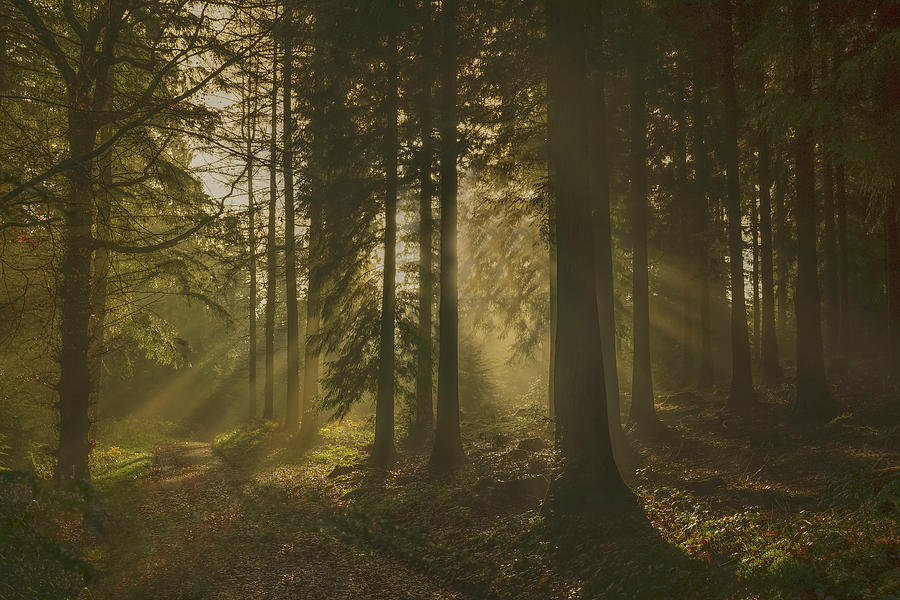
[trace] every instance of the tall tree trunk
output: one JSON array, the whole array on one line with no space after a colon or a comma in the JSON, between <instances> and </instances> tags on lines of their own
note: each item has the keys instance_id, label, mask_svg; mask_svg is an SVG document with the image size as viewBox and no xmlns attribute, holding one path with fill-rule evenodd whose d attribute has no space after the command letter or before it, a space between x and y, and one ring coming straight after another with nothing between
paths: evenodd
<instances>
[{"instance_id":1,"label":"tall tree trunk","mask_svg":"<svg viewBox=\"0 0 900 600\"><path fill-rule=\"evenodd\" d=\"M105 351L105 322L107 311L108 276L111 266L110 251L102 246L94 250L92 269L91 308L92 317L89 325L91 376L91 390L89 400L89 418L92 425L96 420L99 407L102 373L102 362ZM111 201L113 180L112 153L107 151L98 160L99 165L100 187L95 195L97 212L95 225L98 239L110 240L112 236L110 218ZM100 144L106 143L112 135L111 126L104 126L100 131Z\"/></svg>"},{"instance_id":2,"label":"tall tree trunk","mask_svg":"<svg viewBox=\"0 0 900 600\"><path fill-rule=\"evenodd\" d=\"M291 101L292 85L293 41L292 37L293 17L292 8L286 7L284 17L285 29L283 71L283 126L282 139L285 216L285 254L287 333L287 390L285 420L285 430L290 434L296 433L299 427L300 412L299 381L299 329L297 283L297 263L295 243L295 213L293 179L293 122Z\"/></svg>"},{"instance_id":3,"label":"tall tree trunk","mask_svg":"<svg viewBox=\"0 0 900 600\"><path fill-rule=\"evenodd\" d=\"M751 226L752 261L752 271L751 275L753 311L753 356L757 358L761 358L761 314L760 291L760 259L759 236L759 219L757 202L755 198L751 198L750 206Z\"/></svg>"},{"instance_id":4,"label":"tall tree trunk","mask_svg":"<svg viewBox=\"0 0 900 600\"><path fill-rule=\"evenodd\" d=\"M434 447L431 457L432 468L438 472L450 470L465 459L460 436L458 381L457 197L457 159L458 155L457 126L457 0L443 0L440 20L442 50L439 67L441 84L440 91L440 206L441 210L440 251L439 359L437 406Z\"/></svg>"},{"instance_id":5,"label":"tall tree trunk","mask_svg":"<svg viewBox=\"0 0 900 600\"><path fill-rule=\"evenodd\" d=\"M593 241L596 276L596 290L602 353L602 367L604 372L610 437L617 464L625 471L636 459L622 428L617 367L615 328L615 306L609 169L607 117L605 94L605 77L601 66L595 64L590 83L590 115L592 126L590 141L591 181L593 224ZM594 37L603 38L602 7L597 3L588 7L588 16L591 22Z\"/></svg>"},{"instance_id":6,"label":"tall tree trunk","mask_svg":"<svg viewBox=\"0 0 900 600\"><path fill-rule=\"evenodd\" d=\"M268 221L267 225L266 260L267 273L265 317L265 380L263 418L271 421L274 416L274 394L275 318L277 295L277 263L276 218L277 192L276 186L277 164L277 103L278 96L277 73L277 45L273 44L272 86L271 95L271 120L269 170L269 195L267 213Z\"/></svg>"},{"instance_id":7,"label":"tall tree trunk","mask_svg":"<svg viewBox=\"0 0 900 600\"><path fill-rule=\"evenodd\" d=\"M629 419L634 425L648 433L658 430L661 425L655 411L651 368L650 345L648 236L649 224L647 186L647 158L648 154L646 132L647 122L644 85L645 73L642 59L635 55L630 66L631 103L630 110L630 126L631 134L630 163L631 187L630 192L632 223L633 293L633 359L632 400Z\"/></svg>"},{"instance_id":8,"label":"tall tree trunk","mask_svg":"<svg viewBox=\"0 0 900 600\"><path fill-rule=\"evenodd\" d=\"M92 173L93 161L87 159L67 172L69 183L69 196L62 208L64 249L60 271L62 280L59 291L61 336L59 354L60 376L58 385L59 401L59 442L55 475L59 479L86 479L90 476L88 467L90 418L89 413L89 402L91 390L90 340L92 229L94 216L92 202ZM88 95L77 88L70 92L69 129L68 138L71 157L85 156L94 149L96 130L74 106Z\"/></svg>"},{"instance_id":9,"label":"tall tree trunk","mask_svg":"<svg viewBox=\"0 0 900 600\"><path fill-rule=\"evenodd\" d=\"M707 159L705 145L705 129L706 115L702 94L695 88L692 99L693 107L694 149L694 169L696 189L692 213L696 234L693 238L696 250L694 260L696 277L699 281L698 315L700 331L700 359L698 377L698 389L705 390L711 388L714 380L714 368L712 346L712 333L710 296L711 260L708 237L710 213L708 197L708 182Z\"/></svg>"},{"instance_id":10,"label":"tall tree trunk","mask_svg":"<svg viewBox=\"0 0 900 600\"><path fill-rule=\"evenodd\" d=\"M686 243L677 248L678 290L679 313L676 318L680 329L680 338L678 342L679 358L679 379L682 384L686 384L695 371L696 347L694 341L696 337L696 325L693 311L696 301L696 282L694 278L692 247ZM691 196L688 184L687 151L687 117L683 90L676 91L675 110L676 129L674 147L674 163L676 174L674 201L679 211L677 222L681 239L686 242L693 234L691 219ZM680 60L676 66L680 69L684 64Z\"/></svg>"},{"instance_id":11,"label":"tall tree trunk","mask_svg":"<svg viewBox=\"0 0 900 600\"><path fill-rule=\"evenodd\" d=\"M303 370L302 405L302 413L299 437L308 442L318 433L318 418L315 403L318 392L319 368L319 350L314 340L321 328L321 304L323 249L323 213L322 200L319 190L314 190L310 200L309 245L309 255L306 321Z\"/></svg>"},{"instance_id":12,"label":"tall tree trunk","mask_svg":"<svg viewBox=\"0 0 900 600\"><path fill-rule=\"evenodd\" d=\"M778 168L774 183L775 219L775 244L776 266L775 272L776 276L776 306L777 310L776 331L784 331L787 326L787 320L790 254L788 247L787 215L785 200L785 187L783 171Z\"/></svg>"},{"instance_id":13,"label":"tall tree trunk","mask_svg":"<svg viewBox=\"0 0 900 600\"><path fill-rule=\"evenodd\" d=\"M431 0L424 0L423 5L423 30L421 58L423 67L423 84L419 110L420 112L422 144L420 162L419 237L418 346L416 385L416 406L409 436L411 443L417 446L431 435L433 427L433 359L432 354L433 332L433 221L432 202L434 190L432 175L432 164L434 152L432 106L433 60L432 39L433 34Z\"/></svg>"},{"instance_id":14,"label":"tall tree trunk","mask_svg":"<svg viewBox=\"0 0 900 600\"><path fill-rule=\"evenodd\" d=\"M738 147L738 119L734 59L734 38L732 30L732 12L730 0L723 0L724 36L722 85L724 105L724 152L727 174L727 206L731 295L731 327L732 377L727 407L731 410L745 410L755 403L752 377L751 356L748 332L744 285L743 250Z\"/></svg>"},{"instance_id":15,"label":"tall tree trunk","mask_svg":"<svg viewBox=\"0 0 900 600\"><path fill-rule=\"evenodd\" d=\"M798 123L794 141L794 153L796 180L796 212L798 253L797 262L797 280L795 290L795 312L797 324L797 388L796 407L799 417L823 420L831 417L836 410L828 388L825 373L816 249L815 165L813 131L809 123ZM802 0L796 4L795 25L798 29L795 44L795 98L802 107L808 106L812 95L809 57L811 50L811 38L809 25L810 11L808 0Z\"/></svg>"},{"instance_id":16,"label":"tall tree trunk","mask_svg":"<svg viewBox=\"0 0 900 600\"><path fill-rule=\"evenodd\" d=\"M895 178L892 195L889 200L884 220L886 243L887 288L888 293L889 375L892 379L900 378L900 230L898 222L898 207L897 194L900 194L900 178Z\"/></svg>"},{"instance_id":17,"label":"tall tree trunk","mask_svg":"<svg viewBox=\"0 0 900 600\"><path fill-rule=\"evenodd\" d=\"M758 148L758 180L760 192L760 252L762 291L761 355L764 381L769 385L781 378L781 370L779 364L775 317L775 305L772 246L771 211L770 186L771 188L769 146L768 133L764 131L759 135Z\"/></svg>"},{"instance_id":18,"label":"tall tree trunk","mask_svg":"<svg viewBox=\"0 0 900 600\"><path fill-rule=\"evenodd\" d=\"M398 141L398 74L397 35L394 23L397 15L391 14L389 18L390 22L388 68L388 89L385 101L386 105L387 124L384 142L385 186L385 208L384 261L378 382L377 386L375 436L371 457L373 463L380 466L388 466L394 459L394 384L396 293L395 285L396 269L396 236ZM389 12L396 13L395 3Z\"/></svg>"},{"instance_id":19,"label":"tall tree trunk","mask_svg":"<svg viewBox=\"0 0 900 600\"><path fill-rule=\"evenodd\" d=\"M847 199L844 164L839 162L836 166L836 180L837 188L838 232L839 296L839 338L836 349L835 362L837 367L842 369L846 368L847 358L850 354L850 321L849 298L849 261L847 207Z\"/></svg>"},{"instance_id":20,"label":"tall tree trunk","mask_svg":"<svg viewBox=\"0 0 900 600\"><path fill-rule=\"evenodd\" d=\"M548 117L552 183L556 202L558 265L558 316L556 344L557 442L560 458L543 505L543 513L550 515L603 510L604 503L629 495L614 462L609 431L604 370L596 367L603 355L598 307L591 220L589 137L584 125L589 119L585 56L585 7L583 1L559 2L547 0L549 60L548 80Z\"/></svg>"},{"instance_id":21,"label":"tall tree trunk","mask_svg":"<svg viewBox=\"0 0 900 600\"><path fill-rule=\"evenodd\" d=\"M838 341L839 331L839 310L838 299L839 289L837 255L837 242L835 233L834 210L834 170L832 157L826 147L823 158L823 216L824 224L823 235L824 263L824 301L825 347L829 354L833 354Z\"/></svg>"},{"instance_id":22,"label":"tall tree trunk","mask_svg":"<svg viewBox=\"0 0 900 600\"><path fill-rule=\"evenodd\" d=\"M556 231L555 200L551 193L550 204L548 250L549 248L549 286L550 330L548 386L548 414L551 419L556 418L556 391L555 387L556 349L555 341L557 332L558 317L558 261L556 241L557 232Z\"/></svg>"},{"instance_id":23,"label":"tall tree trunk","mask_svg":"<svg viewBox=\"0 0 900 600\"><path fill-rule=\"evenodd\" d=\"M255 419L257 412L257 318L256 312L258 303L257 274L257 252L258 246L256 236L256 210L253 189L253 166L252 144L248 143L248 156L247 161L248 183L249 257L250 283L249 364L249 411L250 419Z\"/></svg>"}]
</instances>

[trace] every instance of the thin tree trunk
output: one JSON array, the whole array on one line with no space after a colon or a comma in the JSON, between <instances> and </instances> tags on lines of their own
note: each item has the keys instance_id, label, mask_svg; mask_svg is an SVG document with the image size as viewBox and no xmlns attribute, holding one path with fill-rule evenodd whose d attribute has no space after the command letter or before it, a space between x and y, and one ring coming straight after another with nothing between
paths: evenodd
<instances>
[{"instance_id":1,"label":"thin tree trunk","mask_svg":"<svg viewBox=\"0 0 900 600\"><path fill-rule=\"evenodd\" d=\"M837 242L835 233L834 210L834 171L832 157L826 148L823 160L823 212L824 226L823 233L824 259L824 302L825 346L829 355L833 353L838 342L839 332L839 310L838 299L839 289L837 255Z\"/></svg>"},{"instance_id":2,"label":"thin tree trunk","mask_svg":"<svg viewBox=\"0 0 900 600\"><path fill-rule=\"evenodd\" d=\"M795 290L795 312L797 324L797 388L796 407L800 417L823 420L831 417L836 410L828 388L825 374L816 250L815 163L813 132L809 123L799 123L794 139L794 153L797 188L796 193L796 212L798 252L797 265L798 274ZM795 24L798 28L795 51L795 72L796 98L801 106L808 106L812 95L811 83L812 77L808 62L811 45L809 26L810 10L808 0L801 0L796 7Z\"/></svg>"},{"instance_id":3,"label":"thin tree trunk","mask_svg":"<svg viewBox=\"0 0 900 600\"><path fill-rule=\"evenodd\" d=\"M299 437L308 443L318 432L318 421L315 403L318 392L319 368L319 351L314 339L318 334L321 326L321 303L323 248L323 234L322 199L315 189L310 199L309 243L309 256L305 338L303 370L302 413Z\"/></svg>"},{"instance_id":4,"label":"thin tree trunk","mask_svg":"<svg viewBox=\"0 0 900 600\"><path fill-rule=\"evenodd\" d=\"M286 24L283 57L283 126L282 139L285 216L285 259L287 326L287 390L285 420L285 430L290 434L296 433L299 427L300 412L299 381L299 329L297 283L297 263L295 243L295 214L293 180L293 122L291 101L292 77L293 40L291 35L292 27L292 8L285 8L284 20Z\"/></svg>"},{"instance_id":5,"label":"thin tree trunk","mask_svg":"<svg viewBox=\"0 0 900 600\"><path fill-rule=\"evenodd\" d=\"M385 187L385 210L384 261L378 382L377 386L375 436L370 460L376 465L387 466L394 460L394 384L396 293L395 285L396 269L396 235L398 143L398 76L397 33L392 24L389 36L388 79L388 88L386 100L387 127L384 141ZM393 24L396 16L391 14L389 18ZM396 13L396 3L390 10Z\"/></svg>"},{"instance_id":6,"label":"thin tree trunk","mask_svg":"<svg viewBox=\"0 0 900 600\"><path fill-rule=\"evenodd\" d=\"M696 331L693 308L696 302L696 282L693 277L693 249L687 243L677 248L678 276L680 305L677 320L680 327L680 339L678 343L679 355L679 380L685 385L695 370L696 346L694 342ZM687 152L687 120L684 92L679 89L676 93L675 108L676 131L674 147L676 179L674 197L674 203L679 209L678 223L681 238L684 242L693 235L690 206L690 191L688 185ZM680 60L677 66L681 67L683 63Z\"/></svg>"},{"instance_id":7,"label":"thin tree trunk","mask_svg":"<svg viewBox=\"0 0 900 600\"><path fill-rule=\"evenodd\" d=\"M558 323L558 270L557 266L558 262L556 239L556 224L555 209L552 205L555 201L551 194L550 205L551 213L549 217L549 238L548 242L549 254L549 289L550 327L550 348L548 382L548 413L550 418L554 419L556 414L555 368L557 323Z\"/></svg>"},{"instance_id":8,"label":"thin tree trunk","mask_svg":"<svg viewBox=\"0 0 900 600\"><path fill-rule=\"evenodd\" d=\"M257 267L256 210L253 189L253 165L252 146L248 142L248 156L247 160L248 180L249 257L250 283L249 365L249 414L251 419L255 419L257 412L257 317L256 313L258 302L257 275Z\"/></svg>"},{"instance_id":9,"label":"thin tree trunk","mask_svg":"<svg viewBox=\"0 0 900 600\"><path fill-rule=\"evenodd\" d=\"M722 83L724 98L724 152L727 174L727 204L731 297L731 326L732 378L727 406L731 410L745 410L755 403L752 377L751 356L748 332L744 285L743 250L738 148L738 123L734 57L734 39L731 27L732 17L730 0L722 0L726 26Z\"/></svg>"},{"instance_id":10,"label":"thin tree trunk","mask_svg":"<svg viewBox=\"0 0 900 600\"><path fill-rule=\"evenodd\" d=\"M787 319L789 275L789 267L790 259L788 246L787 217L785 199L785 185L783 181L783 174L775 177L774 183L775 221L776 289L776 305L777 309L776 330L784 331L787 327ZM777 172L781 174L781 168Z\"/></svg>"},{"instance_id":11,"label":"thin tree trunk","mask_svg":"<svg viewBox=\"0 0 900 600\"><path fill-rule=\"evenodd\" d=\"M97 247L94 251L92 270L91 305L92 318L89 325L91 374L91 391L89 399L89 418L92 425L97 418L101 388L102 370L102 360L105 353L105 322L107 311L108 276L111 265L109 250L103 247ZM110 221L111 198L113 181L112 160L111 152L107 152L98 159L100 175L100 188L95 195L97 204L96 229L98 239L110 240L112 236ZM100 144L109 140L112 134L110 125L100 129Z\"/></svg>"},{"instance_id":12,"label":"thin tree trunk","mask_svg":"<svg viewBox=\"0 0 900 600\"><path fill-rule=\"evenodd\" d=\"M758 359L761 357L761 314L760 291L760 269L759 224L758 207L756 199L752 198L750 204L752 256L752 271L751 276L753 301L753 326L754 330L753 337L753 356Z\"/></svg>"},{"instance_id":13,"label":"thin tree trunk","mask_svg":"<svg viewBox=\"0 0 900 600\"><path fill-rule=\"evenodd\" d=\"M839 338L836 349L835 358L835 365L840 369L845 369L850 351L850 321L849 298L849 261L847 207L847 199L844 164L839 162L836 166L836 175L838 211L838 245L839 283Z\"/></svg>"},{"instance_id":14,"label":"thin tree trunk","mask_svg":"<svg viewBox=\"0 0 900 600\"><path fill-rule=\"evenodd\" d=\"M458 381L458 313L457 260L457 160L458 154L457 127L457 0L443 0L440 19L442 46L440 64L440 133L441 137L440 160L440 205L441 209L440 254L439 357L438 390L434 448L431 457L432 468L439 472L450 470L465 459L460 436Z\"/></svg>"},{"instance_id":15,"label":"thin tree trunk","mask_svg":"<svg viewBox=\"0 0 900 600\"><path fill-rule=\"evenodd\" d=\"M418 348L416 383L416 408L409 436L412 445L419 445L431 435L433 427L433 359L432 354L433 332L433 219L432 204L434 189L432 174L432 165L434 149L432 129L433 125L432 112L433 54L432 38L433 34L431 0L424 0L422 51L423 83L420 111L422 143L420 162L419 233Z\"/></svg>"},{"instance_id":16,"label":"thin tree trunk","mask_svg":"<svg viewBox=\"0 0 900 600\"><path fill-rule=\"evenodd\" d=\"M547 0L550 63L548 73L548 112L550 151L558 233L558 319L556 343L557 439L560 461L551 483L542 509L545 515L570 514L585 511L602 511L610 500L625 498L629 493L614 463L609 430L604 369L596 368L603 356L600 321L597 308L596 274L591 219L589 136L584 124L589 120L585 57L585 9L583 1L559 2Z\"/></svg>"},{"instance_id":17,"label":"thin tree trunk","mask_svg":"<svg viewBox=\"0 0 900 600\"><path fill-rule=\"evenodd\" d=\"M693 239L695 243L696 255L694 259L696 276L699 281L698 313L700 332L700 359L698 377L698 389L705 390L712 387L714 378L710 293L711 261L708 238L710 212L708 198L708 182L707 159L704 141L706 114L701 93L696 88L693 93L694 167L696 189L692 213L696 234Z\"/></svg>"},{"instance_id":18,"label":"thin tree trunk","mask_svg":"<svg viewBox=\"0 0 900 600\"><path fill-rule=\"evenodd\" d=\"M886 243L887 284L888 296L889 372L890 379L900 378L900 229L898 229L898 204L896 197L900 190L900 178L896 178L892 192L885 215L884 224Z\"/></svg>"},{"instance_id":19,"label":"thin tree trunk","mask_svg":"<svg viewBox=\"0 0 900 600\"><path fill-rule=\"evenodd\" d=\"M278 96L277 73L277 45L273 45L273 53L271 103L271 120L269 170L269 195L267 213L268 220L266 249L267 261L266 303L265 310L265 379L263 419L272 420L274 416L274 358L275 318L277 295L277 262L276 229L277 181L277 100Z\"/></svg>"},{"instance_id":20,"label":"thin tree trunk","mask_svg":"<svg viewBox=\"0 0 900 600\"><path fill-rule=\"evenodd\" d=\"M647 433L653 433L661 426L655 411L651 367L650 343L648 237L647 157L648 152L646 134L647 122L644 85L645 73L641 59L635 56L630 67L631 101L630 114L631 145L630 154L632 235L633 281L633 358L632 401L628 420Z\"/></svg>"},{"instance_id":21,"label":"thin tree trunk","mask_svg":"<svg viewBox=\"0 0 900 600\"><path fill-rule=\"evenodd\" d=\"M759 165L758 172L760 195L760 252L762 292L761 355L764 381L770 385L781 378L775 323L775 305L772 246L771 214L769 149L768 132L762 132L759 137L758 148Z\"/></svg>"}]
</instances>

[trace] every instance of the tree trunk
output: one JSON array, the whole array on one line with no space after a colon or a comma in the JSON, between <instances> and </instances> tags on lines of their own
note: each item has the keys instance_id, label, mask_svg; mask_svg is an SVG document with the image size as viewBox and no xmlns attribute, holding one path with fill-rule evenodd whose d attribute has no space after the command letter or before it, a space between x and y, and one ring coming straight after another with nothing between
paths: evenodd
<instances>
[{"instance_id":1,"label":"tree trunk","mask_svg":"<svg viewBox=\"0 0 900 600\"><path fill-rule=\"evenodd\" d=\"M288 434L297 433L300 418L299 393L299 329L297 283L297 264L295 242L295 214L293 180L293 122L291 105L293 41L291 34L292 28L292 8L286 8L284 16L285 28L283 76L283 133L283 164L285 219L285 254L287 333L287 390L285 420L285 429Z\"/></svg>"},{"instance_id":2,"label":"tree trunk","mask_svg":"<svg viewBox=\"0 0 900 600\"><path fill-rule=\"evenodd\" d=\"M549 297L550 319L550 342L548 384L548 414L551 419L555 419L556 413L555 368L556 346L555 341L557 332L558 300L557 290L558 286L557 267L558 261L556 241L556 224L555 209L553 205L555 201L551 195L550 201L549 232L548 246L549 250Z\"/></svg>"},{"instance_id":3,"label":"tree trunk","mask_svg":"<svg viewBox=\"0 0 900 600\"><path fill-rule=\"evenodd\" d=\"M759 159L758 176L760 195L760 254L762 289L761 355L764 381L768 384L772 384L781 378L781 370L779 364L775 319L771 217L769 148L768 133L763 131L759 137L758 155Z\"/></svg>"},{"instance_id":4,"label":"tree trunk","mask_svg":"<svg viewBox=\"0 0 900 600\"><path fill-rule=\"evenodd\" d=\"M886 243L887 284L888 295L889 375L892 380L900 377L900 229L898 229L898 209L896 196L900 191L900 178L896 178L885 215L884 224Z\"/></svg>"},{"instance_id":5,"label":"tree trunk","mask_svg":"<svg viewBox=\"0 0 900 600\"><path fill-rule=\"evenodd\" d=\"M787 320L789 273L789 255L787 226L788 228L785 200L785 184L782 176L776 176L774 183L775 215L775 245L777 286L776 287L776 305L777 309L776 330L784 331L787 326Z\"/></svg>"},{"instance_id":6,"label":"tree trunk","mask_svg":"<svg viewBox=\"0 0 900 600\"><path fill-rule=\"evenodd\" d=\"M449 471L465 459L460 436L458 382L458 315L457 264L457 160L458 154L457 127L457 0L444 0L440 17L442 48L440 63L440 133L441 137L440 160L440 206L441 210L440 251L439 360L437 409L434 446L431 458L432 469L439 472Z\"/></svg>"},{"instance_id":7,"label":"tree trunk","mask_svg":"<svg viewBox=\"0 0 900 600\"><path fill-rule=\"evenodd\" d=\"M633 297L633 363L632 396L629 419L635 426L647 433L654 433L661 426L655 411L652 380L650 348L648 235L649 225L647 187L647 157L648 153L646 133L647 123L644 84L645 74L642 60L635 55L630 66L631 103L630 112L631 147L630 152L631 163L630 167L631 181L630 195L632 221Z\"/></svg>"},{"instance_id":8,"label":"tree trunk","mask_svg":"<svg viewBox=\"0 0 900 600\"><path fill-rule=\"evenodd\" d=\"M278 95L277 74L277 45L273 50L271 104L271 121L269 171L269 196L267 212L268 221L267 228L266 259L267 272L265 318L265 378L263 418L271 421L274 417L274 358L275 318L277 295L276 207L277 203L276 177L277 173L277 99Z\"/></svg>"},{"instance_id":9,"label":"tree trunk","mask_svg":"<svg viewBox=\"0 0 900 600\"><path fill-rule=\"evenodd\" d=\"M91 390L90 340L89 331L91 311L91 270L93 211L92 200L92 161L87 160L67 172L70 187L69 196L63 207L63 234L64 248L60 272L62 279L59 291L61 336L59 354L60 376L58 385L59 401L59 442L55 475L57 479L88 479L90 475L88 467L90 418L89 413L89 402ZM69 136L70 155L74 157L87 155L94 148L96 131L75 108L81 97L87 97L87 91L80 95L77 89L70 93Z\"/></svg>"},{"instance_id":10,"label":"tree trunk","mask_svg":"<svg viewBox=\"0 0 900 600\"><path fill-rule=\"evenodd\" d=\"M833 416L835 409L826 380L824 362L816 249L815 160L812 127L807 123L799 123L794 137L794 151L796 182L796 212L798 253L797 262L797 280L795 290L795 312L797 324L797 386L796 409L801 418L824 420ZM795 51L795 70L796 100L802 106L808 106L811 99L811 73L808 61L811 47L809 24L810 13L808 0L802 0L797 4L794 22L798 28Z\"/></svg>"},{"instance_id":11,"label":"tree trunk","mask_svg":"<svg viewBox=\"0 0 900 600\"><path fill-rule=\"evenodd\" d=\"M597 308L597 294L591 216L589 137L585 124L589 119L585 56L585 7L583 1L559 2L547 0L549 58L548 83L548 118L552 184L556 201L558 268L558 317L556 342L556 436L560 459L541 510L547 515L602 511L609 501L626 497L629 493L614 463L609 430L604 369L596 367L603 357L600 321Z\"/></svg>"},{"instance_id":12,"label":"tree trunk","mask_svg":"<svg viewBox=\"0 0 900 600\"><path fill-rule=\"evenodd\" d=\"M255 418L257 413L257 317L256 313L258 302L257 291L257 267L256 212L255 202L253 192L253 164L252 147L248 142L248 157L247 161L248 179L249 258L250 282L249 363L249 414L251 420Z\"/></svg>"},{"instance_id":13,"label":"tree trunk","mask_svg":"<svg viewBox=\"0 0 900 600\"><path fill-rule=\"evenodd\" d=\"M706 113L701 93L695 88L692 99L693 107L694 147L693 152L696 189L692 213L696 234L693 239L697 251L694 259L696 276L699 281L698 304L700 335L700 359L698 377L698 388L702 390L711 389L714 379L710 293L711 261L708 238L710 212L708 198L708 178L706 150L704 145Z\"/></svg>"},{"instance_id":14,"label":"tree trunk","mask_svg":"<svg viewBox=\"0 0 900 600\"><path fill-rule=\"evenodd\" d=\"M97 247L94 251L92 270L91 305L92 318L89 324L91 376L91 391L89 401L89 418L92 425L96 420L99 407L102 373L102 362L105 351L105 320L107 312L107 300L108 276L111 266L110 251L103 247ZM107 152L98 159L100 180L100 187L95 196L97 205L96 230L97 239L111 240L110 217L112 186L112 152ZM100 144L104 143L110 139L112 132L108 125L100 130Z\"/></svg>"},{"instance_id":15,"label":"tree trunk","mask_svg":"<svg viewBox=\"0 0 900 600\"><path fill-rule=\"evenodd\" d=\"M615 328L615 302L613 268L612 232L610 208L610 196L607 117L605 95L605 78L601 67L595 65L590 82L591 99L590 114L592 125L590 148L593 226L593 242L596 278L596 290L602 353L602 367L604 372L610 437L616 461L624 470L636 459L622 428L617 367ZM601 8L598 3L587 13L592 23L595 37L602 38L603 32Z\"/></svg>"},{"instance_id":16,"label":"tree trunk","mask_svg":"<svg viewBox=\"0 0 900 600\"><path fill-rule=\"evenodd\" d=\"M824 301L825 347L830 355L834 353L838 340L839 332L839 309L838 300L839 289L837 255L837 242L835 233L834 212L834 171L832 157L826 148L823 160L823 215L824 223L823 236L824 258Z\"/></svg>"},{"instance_id":17,"label":"tree trunk","mask_svg":"<svg viewBox=\"0 0 900 600\"><path fill-rule=\"evenodd\" d=\"M752 257L752 271L751 276L753 303L753 356L758 359L761 357L761 314L760 291L760 272L759 223L758 207L756 199L752 197L750 205Z\"/></svg>"},{"instance_id":18,"label":"tree trunk","mask_svg":"<svg viewBox=\"0 0 900 600\"><path fill-rule=\"evenodd\" d=\"M734 37L731 29L732 17L730 0L722 0L727 30L723 33L725 41L722 81L724 108L724 152L727 174L727 206L731 295L731 324L732 378L727 406L729 410L746 410L755 403L745 300L743 259L742 218L740 191L738 143L738 122L734 58Z\"/></svg>"},{"instance_id":19,"label":"tree trunk","mask_svg":"<svg viewBox=\"0 0 900 600\"><path fill-rule=\"evenodd\" d=\"M418 348L416 383L416 406L409 436L411 444L419 446L431 435L433 427L433 359L432 355L433 331L433 220L432 203L434 187L432 178L433 142L432 95L433 69L432 34L433 36L431 2L427 0L423 2L424 18L422 47L423 83L420 110L422 144L420 162L419 233Z\"/></svg>"},{"instance_id":20,"label":"tree trunk","mask_svg":"<svg viewBox=\"0 0 900 600\"><path fill-rule=\"evenodd\" d=\"M321 325L321 303L323 248L323 235L322 198L314 192L310 199L309 246L309 255L306 321L303 370L302 409L301 425L299 436L302 440L309 441L318 434L318 421L315 403L318 392L319 368L319 351L313 339L319 333Z\"/></svg>"},{"instance_id":21,"label":"tree trunk","mask_svg":"<svg viewBox=\"0 0 900 600\"><path fill-rule=\"evenodd\" d=\"M390 466L394 456L394 384L396 293L395 285L396 269L396 236L398 141L398 76L397 33L392 24L388 44L388 88L386 102L387 125L384 142L385 190L384 270L383 275L381 327L376 408L375 437L371 457L372 463L379 466ZM393 24L396 16L391 14L389 18ZM392 13L396 11L396 5L391 5Z\"/></svg>"},{"instance_id":22,"label":"tree trunk","mask_svg":"<svg viewBox=\"0 0 900 600\"><path fill-rule=\"evenodd\" d=\"M849 297L849 251L848 244L847 199L844 164L839 162L836 166L836 171L838 222L839 306L839 340L836 347L835 362L837 367L842 369L846 368L847 358L850 354L850 320Z\"/></svg>"}]
</instances>

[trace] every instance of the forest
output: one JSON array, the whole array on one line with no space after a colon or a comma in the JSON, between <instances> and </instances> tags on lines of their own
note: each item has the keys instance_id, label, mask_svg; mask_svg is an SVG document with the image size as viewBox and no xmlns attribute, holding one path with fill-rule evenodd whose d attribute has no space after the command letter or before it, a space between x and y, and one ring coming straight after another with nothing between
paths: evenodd
<instances>
[{"instance_id":1,"label":"forest","mask_svg":"<svg viewBox=\"0 0 900 600\"><path fill-rule=\"evenodd\" d=\"M615 599L900 600L900 1L880 0L0 0L0 599Z\"/></svg>"}]
</instances>

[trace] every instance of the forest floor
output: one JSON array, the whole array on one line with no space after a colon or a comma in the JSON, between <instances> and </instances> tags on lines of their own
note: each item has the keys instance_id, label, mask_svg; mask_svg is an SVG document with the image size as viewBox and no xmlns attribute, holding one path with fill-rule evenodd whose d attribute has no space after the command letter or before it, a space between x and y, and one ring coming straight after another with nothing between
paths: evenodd
<instances>
[{"instance_id":1,"label":"forest floor","mask_svg":"<svg viewBox=\"0 0 900 600\"><path fill-rule=\"evenodd\" d=\"M67 572L69 578L48 592L44 580L23 597L116 599L267 598L698 598L900 599L900 407L897 391L861 377L841 379L836 388L843 414L824 426L798 425L790 416L790 387L766 391L752 419L723 414L723 391L706 394L683 393L659 399L659 415L672 434L660 440L628 434L643 459L629 483L637 498L633 506L611 507L607 514L548 522L538 512L553 461L551 430L539 407L466 419L462 425L468 463L451 477L437 478L428 472L427 455L399 447L397 462L389 472L370 469L365 460L371 441L371 422L348 422L326 426L317 445L301 449L281 436L272 423L261 423L221 435L214 442L162 439L142 448L104 446L95 451L98 476L89 490L68 490L68 501L42 483L18 484L18 494L38 510L26 528L53 540L31 550L53 557L61 566L42 575L46 580ZM6 555L0 538L0 566L24 569L36 559L24 551L21 565ZM38 517L52 519L53 528L40 526Z\"/></svg>"}]
</instances>

